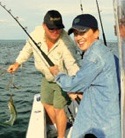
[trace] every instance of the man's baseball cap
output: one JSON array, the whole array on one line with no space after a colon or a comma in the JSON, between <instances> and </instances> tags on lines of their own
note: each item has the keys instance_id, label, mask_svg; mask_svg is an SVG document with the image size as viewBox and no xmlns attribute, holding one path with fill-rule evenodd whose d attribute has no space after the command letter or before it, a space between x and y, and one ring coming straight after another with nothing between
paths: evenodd
<instances>
[{"instance_id":1,"label":"man's baseball cap","mask_svg":"<svg viewBox=\"0 0 125 138\"><path fill-rule=\"evenodd\" d=\"M64 27L61 14L57 11L55 10L52 10L48 11L44 17L44 19L43 23L47 25L46 26L50 29L60 29L64 28Z\"/></svg>"},{"instance_id":2,"label":"man's baseball cap","mask_svg":"<svg viewBox=\"0 0 125 138\"><path fill-rule=\"evenodd\" d=\"M73 21L72 26L69 30L68 32L69 36L72 32L73 33L74 30L79 30L77 31L85 32L89 29L91 28L94 29L98 29L98 25L97 21L95 17L89 14L82 14L80 15L79 15L76 17L75 18Z\"/></svg>"}]
</instances>

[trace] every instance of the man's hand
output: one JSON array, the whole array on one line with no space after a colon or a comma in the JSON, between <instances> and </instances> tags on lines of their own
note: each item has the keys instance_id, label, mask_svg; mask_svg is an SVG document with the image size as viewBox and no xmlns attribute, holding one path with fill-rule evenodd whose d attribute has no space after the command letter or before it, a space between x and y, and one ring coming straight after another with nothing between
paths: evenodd
<instances>
[{"instance_id":1,"label":"man's hand","mask_svg":"<svg viewBox=\"0 0 125 138\"><path fill-rule=\"evenodd\" d=\"M13 73L19 68L20 64L16 62L14 64L10 65L8 69L7 68L7 72L12 73Z\"/></svg>"},{"instance_id":2,"label":"man's hand","mask_svg":"<svg viewBox=\"0 0 125 138\"><path fill-rule=\"evenodd\" d=\"M50 72L55 76L59 73L59 70L57 65L54 66L50 67L49 68Z\"/></svg>"}]
</instances>

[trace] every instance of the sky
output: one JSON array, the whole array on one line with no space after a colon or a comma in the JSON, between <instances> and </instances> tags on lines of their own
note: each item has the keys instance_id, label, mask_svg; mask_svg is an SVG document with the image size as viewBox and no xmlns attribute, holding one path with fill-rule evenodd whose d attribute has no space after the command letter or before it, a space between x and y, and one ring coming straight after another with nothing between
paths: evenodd
<instances>
[{"instance_id":1,"label":"sky","mask_svg":"<svg viewBox=\"0 0 125 138\"><path fill-rule=\"evenodd\" d=\"M81 3L83 8L83 13L87 13L91 14L97 18L99 25L101 39L102 37L103 39L102 34L101 27L97 7L96 0L19 0L0 0L0 1L2 5L6 5L7 10L11 9L11 13L15 16L13 17L18 17L18 21L25 27L27 27L27 32L29 32L29 33L33 31L37 25L41 25L43 21L43 18L47 11L52 9L57 10L61 13L63 18L63 22L65 26L66 31L70 28L72 24L72 20L78 15L82 13L80 6ZM0 6L0 40L3 39L27 39L28 37L25 33L11 16ZM114 17L113 4L113 0L98 0L99 8L104 32L107 41L112 41L117 40L117 38L114 34L114 27L115 21Z\"/></svg>"}]
</instances>

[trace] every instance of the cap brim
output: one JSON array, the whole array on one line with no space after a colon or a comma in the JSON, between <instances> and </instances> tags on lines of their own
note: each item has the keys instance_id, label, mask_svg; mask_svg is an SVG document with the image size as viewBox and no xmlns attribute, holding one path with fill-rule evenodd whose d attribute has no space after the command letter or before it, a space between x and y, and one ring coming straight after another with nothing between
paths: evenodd
<instances>
[{"instance_id":1,"label":"cap brim","mask_svg":"<svg viewBox=\"0 0 125 138\"><path fill-rule=\"evenodd\" d=\"M74 28L70 28L68 31L68 35L72 34L74 30Z\"/></svg>"},{"instance_id":2,"label":"cap brim","mask_svg":"<svg viewBox=\"0 0 125 138\"><path fill-rule=\"evenodd\" d=\"M46 24L46 26L50 29L63 29L64 27L64 25L62 24L58 25L52 24L54 25L50 24Z\"/></svg>"},{"instance_id":3,"label":"cap brim","mask_svg":"<svg viewBox=\"0 0 125 138\"><path fill-rule=\"evenodd\" d=\"M85 32L91 28L85 27L73 27L68 30L68 35L72 34L74 31L75 30L79 31L80 32Z\"/></svg>"}]
</instances>

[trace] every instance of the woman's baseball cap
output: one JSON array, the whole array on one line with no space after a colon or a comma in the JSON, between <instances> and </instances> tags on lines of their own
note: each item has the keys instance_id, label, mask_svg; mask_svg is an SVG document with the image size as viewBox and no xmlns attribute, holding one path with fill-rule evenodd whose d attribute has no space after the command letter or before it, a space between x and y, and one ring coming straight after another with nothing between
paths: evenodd
<instances>
[{"instance_id":1,"label":"woman's baseball cap","mask_svg":"<svg viewBox=\"0 0 125 138\"><path fill-rule=\"evenodd\" d=\"M94 29L98 29L98 23L95 17L89 14L80 14L82 15L78 15L78 16L74 18L72 25L72 27L68 30L68 34L69 36L72 32L73 33L74 30L77 30L81 32L85 32L89 29L91 28Z\"/></svg>"}]
</instances>

